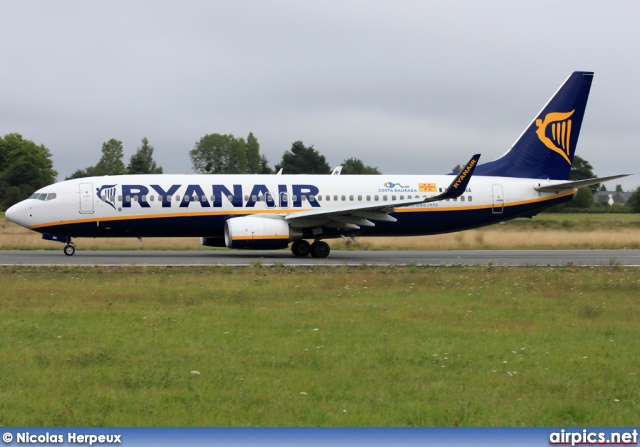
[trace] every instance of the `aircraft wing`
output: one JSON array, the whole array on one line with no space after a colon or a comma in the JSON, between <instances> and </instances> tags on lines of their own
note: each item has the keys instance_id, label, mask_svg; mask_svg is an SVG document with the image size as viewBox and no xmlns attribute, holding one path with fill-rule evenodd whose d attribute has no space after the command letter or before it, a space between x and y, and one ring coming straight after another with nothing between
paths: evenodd
<instances>
[{"instance_id":1,"label":"aircraft wing","mask_svg":"<svg viewBox=\"0 0 640 447\"><path fill-rule=\"evenodd\" d=\"M388 215L396 208L431 202L439 201L458 197L464 193L481 154L475 154L457 175L443 193L433 196L420 198L389 201L381 203L370 204L350 205L328 209L318 209L288 214L285 218L292 226L301 227L327 226L335 228L341 228L358 229L362 226L375 226L372 220L395 222L395 218Z\"/></svg>"},{"instance_id":2,"label":"aircraft wing","mask_svg":"<svg viewBox=\"0 0 640 447\"><path fill-rule=\"evenodd\" d=\"M557 192L563 190L570 190L593 185L596 184L601 183L630 175L631 174L622 174L618 175L610 176L606 177L587 179L574 181L570 181L554 184L547 185L543 185L539 182L538 186L534 186L534 190L541 192Z\"/></svg>"}]
</instances>

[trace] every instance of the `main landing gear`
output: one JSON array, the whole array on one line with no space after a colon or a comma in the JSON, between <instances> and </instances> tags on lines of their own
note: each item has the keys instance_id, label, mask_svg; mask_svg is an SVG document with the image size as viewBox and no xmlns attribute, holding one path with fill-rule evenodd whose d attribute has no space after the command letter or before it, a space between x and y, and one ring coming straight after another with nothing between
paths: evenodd
<instances>
[{"instance_id":1,"label":"main landing gear","mask_svg":"<svg viewBox=\"0 0 640 447\"><path fill-rule=\"evenodd\" d=\"M294 241L291 247L291 250L294 255L298 257L303 257L311 254L312 257L317 258L325 258L329 255L330 251L330 246L326 242L319 240L312 243L314 244L309 244L309 242L305 240Z\"/></svg>"}]
</instances>

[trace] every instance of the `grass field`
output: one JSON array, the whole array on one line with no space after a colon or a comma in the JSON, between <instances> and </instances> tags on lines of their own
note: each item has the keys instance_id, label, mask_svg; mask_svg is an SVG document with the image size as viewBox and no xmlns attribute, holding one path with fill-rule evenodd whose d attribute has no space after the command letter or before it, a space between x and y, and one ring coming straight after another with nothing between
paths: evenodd
<instances>
[{"instance_id":1,"label":"grass field","mask_svg":"<svg viewBox=\"0 0 640 447\"><path fill-rule=\"evenodd\" d=\"M516 219L508 222L504 225L493 225L479 229L447 234L429 236L402 238L358 238L356 244L339 239L329 241L333 249L351 249L368 250L401 249L444 250L453 249L640 249L640 214L542 214L530 219ZM198 237L191 238L147 238L142 245L136 238L100 239L79 238L75 240L79 250L88 249L117 250L212 250L212 248L200 246ZM61 250L63 244L42 240L40 234L18 226L6 220L4 214L0 214L0 249L42 249Z\"/></svg>"},{"instance_id":2,"label":"grass field","mask_svg":"<svg viewBox=\"0 0 640 447\"><path fill-rule=\"evenodd\" d=\"M8 426L581 426L636 426L640 412L640 317L638 297L640 270L615 267L587 268L396 268L314 269L267 268L256 265L247 269L209 268L66 268L44 269L10 267L0 268L0 424Z\"/></svg>"}]
</instances>

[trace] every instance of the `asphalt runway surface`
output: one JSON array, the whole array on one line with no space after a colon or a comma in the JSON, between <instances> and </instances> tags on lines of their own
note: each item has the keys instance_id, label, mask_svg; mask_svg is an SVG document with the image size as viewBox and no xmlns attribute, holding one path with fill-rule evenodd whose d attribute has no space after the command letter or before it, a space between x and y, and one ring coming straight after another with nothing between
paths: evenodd
<instances>
[{"instance_id":1,"label":"asphalt runway surface","mask_svg":"<svg viewBox=\"0 0 640 447\"><path fill-rule=\"evenodd\" d=\"M328 258L322 259L294 257L289 250L265 251L234 250L182 251L133 250L129 251L94 251L78 249L74 256L65 256L61 250L0 250L0 265L37 265L62 266L67 265L102 266L199 266L208 265L245 266L259 264L266 266L281 265L313 266L406 265L435 266L595 266L640 266L640 250L460 250L438 251L364 251L333 250Z\"/></svg>"}]
</instances>

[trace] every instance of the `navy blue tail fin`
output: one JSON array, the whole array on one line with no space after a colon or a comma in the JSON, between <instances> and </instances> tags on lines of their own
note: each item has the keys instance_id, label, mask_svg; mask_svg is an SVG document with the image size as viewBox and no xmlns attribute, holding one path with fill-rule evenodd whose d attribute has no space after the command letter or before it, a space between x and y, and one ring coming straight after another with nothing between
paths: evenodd
<instances>
[{"instance_id":1,"label":"navy blue tail fin","mask_svg":"<svg viewBox=\"0 0 640 447\"><path fill-rule=\"evenodd\" d=\"M568 178L580 131L593 76L593 72L573 72L536 117L508 152L498 159L476 167L475 176L496 176L564 180Z\"/></svg>"}]
</instances>

